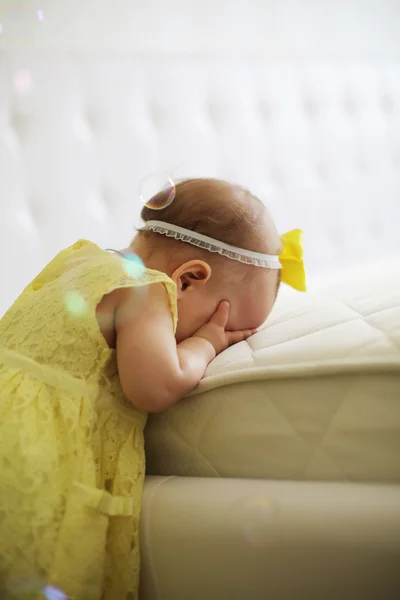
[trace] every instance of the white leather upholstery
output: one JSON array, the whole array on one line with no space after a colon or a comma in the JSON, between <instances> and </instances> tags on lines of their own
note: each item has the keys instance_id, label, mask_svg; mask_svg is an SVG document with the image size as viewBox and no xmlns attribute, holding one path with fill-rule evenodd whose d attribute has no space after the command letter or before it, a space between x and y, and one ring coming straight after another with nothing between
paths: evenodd
<instances>
[{"instance_id":1,"label":"white leather upholstery","mask_svg":"<svg viewBox=\"0 0 400 600\"><path fill-rule=\"evenodd\" d=\"M336 599L357 600L397 600L400 583L400 490L398 486L290 482L174 477L148 477L145 485L141 524L142 578L140 591L142 600L241 600L246 597L252 600Z\"/></svg>"},{"instance_id":2,"label":"white leather upholstery","mask_svg":"<svg viewBox=\"0 0 400 600\"><path fill-rule=\"evenodd\" d=\"M400 482L400 278L392 277L400 262L400 254L390 262L371 264L368 269L353 270L351 280L345 275L324 284L318 294L310 292L296 297L283 298L274 309L264 329L244 342L235 345L218 356L209 366L203 379L192 395L163 413L150 415L146 428L146 468L149 475L165 475L331 481Z\"/></svg>"},{"instance_id":3,"label":"white leather upholstery","mask_svg":"<svg viewBox=\"0 0 400 600\"><path fill-rule=\"evenodd\" d=\"M207 175L222 177L246 184L269 205L281 230L297 226L305 228L308 267L311 274L392 252L400 243L400 69L399 14L389 2L346 2L346 12L341 12L340 3L321 2L316 10L314 3L241 1L208 3L188 3L183 1L136 3L120 0L111 4L41 1L44 19L39 22L31 2L0 2L8 8L0 13L0 183L1 314L25 284L57 250L82 236L108 246L122 246L131 238L139 211L138 186L142 176L161 168L176 169L176 176Z\"/></svg>"}]
</instances>

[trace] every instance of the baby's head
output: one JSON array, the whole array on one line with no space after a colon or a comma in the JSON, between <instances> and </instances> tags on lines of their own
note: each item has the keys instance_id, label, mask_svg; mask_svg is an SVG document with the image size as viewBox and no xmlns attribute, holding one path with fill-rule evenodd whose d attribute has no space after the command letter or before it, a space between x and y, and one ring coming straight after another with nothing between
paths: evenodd
<instances>
[{"instance_id":1,"label":"baby's head","mask_svg":"<svg viewBox=\"0 0 400 600\"><path fill-rule=\"evenodd\" d=\"M274 304L279 284L279 270L265 268L239 262L185 242L151 231L140 230L132 245L135 252L139 254L148 268L163 271L176 282L178 294L178 328L176 336L178 342L192 335L209 320L222 300L230 302L230 314L227 329L232 330L257 328L266 320ZM248 251L278 256L281 250L281 243L270 215L260 200L241 187L217 179L190 179L177 184L173 202L161 211L144 207L141 215L144 222L156 220L186 229Z\"/></svg>"}]
</instances>

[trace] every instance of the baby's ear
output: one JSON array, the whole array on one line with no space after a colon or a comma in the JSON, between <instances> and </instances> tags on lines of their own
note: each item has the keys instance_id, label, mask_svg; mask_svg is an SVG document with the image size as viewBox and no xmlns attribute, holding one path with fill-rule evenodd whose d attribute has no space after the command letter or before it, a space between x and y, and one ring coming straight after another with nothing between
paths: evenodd
<instances>
[{"instance_id":1,"label":"baby's ear","mask_svg":"<svg viewBox=\"0 0 400 600\"><path fill-rule=\"evenodd\" d=\"M178 291L178 297L182 293L188 290L194 290L203 285L210 279L211 273L211 267L206 262L198 260L194 260L185 263L176 270L171 277L176 283Z\"/></svg>"}]
</instances>

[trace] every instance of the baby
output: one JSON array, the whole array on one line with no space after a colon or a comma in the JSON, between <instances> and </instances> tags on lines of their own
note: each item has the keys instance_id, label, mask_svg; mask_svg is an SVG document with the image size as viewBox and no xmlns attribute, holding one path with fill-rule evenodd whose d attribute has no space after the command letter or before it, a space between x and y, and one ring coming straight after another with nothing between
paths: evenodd
<instances>
[{"instance_id":1,"label":"baby","mask_svg":"<svg viewBox=\"0 0 400 600\"><path fill-rule=\"evenodd\" d=\"M292 232L280 238L263 204L244 189L219 180L195 179L179 183L153 197L142 211L143 226L128 249L107 252L83 240L58 254L24 291L0 322L0 587L13 598L23 588L26 597L36 598L39 589L46 598L56 587L73 599L135 600L138 596L139 566L139 518L145 467L143 432L147 413L166 410L192 390L200 381L213 358L229 346L250 337L267 318L275 301L280 279L298 289L306 289L299 232Z\"/></svg>"}]
</instances>

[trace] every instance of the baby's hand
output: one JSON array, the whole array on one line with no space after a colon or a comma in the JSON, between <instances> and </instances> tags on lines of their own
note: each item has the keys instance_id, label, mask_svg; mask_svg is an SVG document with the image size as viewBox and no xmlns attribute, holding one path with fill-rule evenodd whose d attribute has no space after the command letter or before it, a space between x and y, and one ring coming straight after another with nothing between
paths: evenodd
<instances>
[{"instance_id":1,"label":"baby's hand","mask_svg":"<svg viewBox=\"0 0 400 600\"><path fill-rule=\"evenodd\" d=\"M216 311L208 323L202 327L195 333L193 337L201 338L207 340L214 347L216 354L218 354L230 346L247 339L257 331L257 329L232 331L226 331L225 328L228 321L230 307L228 301L222 301L219 305Z\"/></svg>"}]
</instances>

